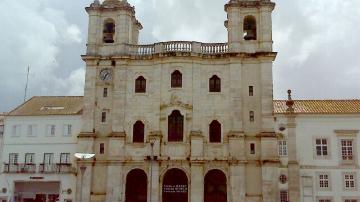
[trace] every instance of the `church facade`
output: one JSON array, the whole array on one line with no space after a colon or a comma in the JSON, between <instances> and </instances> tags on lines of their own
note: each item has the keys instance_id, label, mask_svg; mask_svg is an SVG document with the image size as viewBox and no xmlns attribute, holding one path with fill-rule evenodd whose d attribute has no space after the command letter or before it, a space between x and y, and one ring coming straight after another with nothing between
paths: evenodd
<instances>
[{"instance_id":1,"label":"church facade","mask_svg":"<svg viewBox=\"0 0 360 202\"><path fill-rule=\"evenodd\" d=\"M77 186L77 201L90 201L183 202L187 201L224 202L276 202L280 201L279 174L281 165L278 153L278 137L274 130L272 66L277 54L272 49L272 25L271 14L276 4L268 0L231 0L225 6L228 18L224 23L228 33L228 41L224 43L207 43L183 41L162 42L146 45L138 45L138 39L142 26L135 16L135 9L125 0L106 0L102 3L96 1L86 8L89 18L89 27L87 53L81 57L86 62L86 77L81 132L78 138L78 151L84 153L94 153L96 158L78 161L78 165L85 168L83 175L78 175ZM289 200L293 202L299 201L299 168L295 149L289 152L289 174L288 190ZM295 144L295 137L289 137L289 145Z\"/></svg>"}]
</instances>

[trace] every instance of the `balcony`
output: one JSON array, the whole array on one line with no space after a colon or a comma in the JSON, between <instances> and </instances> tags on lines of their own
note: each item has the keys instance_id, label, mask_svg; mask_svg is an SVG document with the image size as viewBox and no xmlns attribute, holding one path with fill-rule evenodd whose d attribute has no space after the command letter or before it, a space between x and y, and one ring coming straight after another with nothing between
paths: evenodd
<instances>
[{"instance_id":1,"label":"balcony","mask_svg":"<svg viewBox=\"0 0 360 202\"><path fill-rule=\"evenodd\" d=\"M4 167L4 173L35 173L36 171L36 165L34 164L5 164Z\"/></svg>"},{"instance_id":2,"label":"balcony","mask_svg":"<svg viewBox=\"0 0 360 202\"><path fill-rule=\"evenodd\" d=\"M76 171L76 170L73 166L72 168L72 164L57 164L57 172L60 173L75 173Z\"/></svg>"},{"instance_id":3,"label":"balcony","mask_svg":"<svg viewBox=\"0 0 360 202\"><path fill-rule=\"evenodd\" d=\"M58 169L57 168L57 164L40 164L39 167L39 173L56 173Z\"/></svg>"},{"instance_id":4,"label":"balcony","mask_svg":"<svg viewBox=\"0 0 360 202\"><path fill-rule=\"evenodd\" d=\"M98 54L111 56L113 55L126 56L130 56L145 57L153 55L185 54L190 55L215 55L224 54L229 52L229 48L228 43L205 43L190 41L175 41L161 42L152 44L142 45L122 44L112 43L110 44L104 41L104 45L100 47L94 44L88 44L87 56L98 55ZM106 34L104 40L109 38L110 40L110 35Z\"/></svg>"}]
</instances>

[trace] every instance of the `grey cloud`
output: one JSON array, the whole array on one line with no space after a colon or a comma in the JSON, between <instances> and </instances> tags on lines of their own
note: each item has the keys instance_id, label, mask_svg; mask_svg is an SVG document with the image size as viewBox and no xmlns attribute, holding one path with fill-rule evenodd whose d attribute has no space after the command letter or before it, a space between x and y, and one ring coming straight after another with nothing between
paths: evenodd
<instances>
[{"instance_id":1,"label":"grey cloud","mask_svg":"<svg viewBox=\"0 0 360 202\"><path fill-rule=\"evenodd\" d=\"M360 33L360 1L354 0L329 0L325 1L313 0L275 0L277 6L273 16L274 38L274 49L279 52L278 57L274 65L274 92L275 98L285 98L287 88L294 89L294 98L360 98L360 59L359 55ZM5 28L0 33L2 44L0 51L1 72L0 77L0 111L8 111L21 103L24 91L26 66L30 64L32 68L29 95L82 95L84 79L84 64L79 56L85 52L87 25L87 15L83 8L90 4L92 0L78 1L36 0L1 0L0 5L0 24ZM157 41L178 40L190 40L208 42L226 42L227 34L223 23L226 17L223 7L227 0L128 0L136 7L137 15L144 27L140 37L141 43L153 43Z\"/></svg>"}]
</instances>

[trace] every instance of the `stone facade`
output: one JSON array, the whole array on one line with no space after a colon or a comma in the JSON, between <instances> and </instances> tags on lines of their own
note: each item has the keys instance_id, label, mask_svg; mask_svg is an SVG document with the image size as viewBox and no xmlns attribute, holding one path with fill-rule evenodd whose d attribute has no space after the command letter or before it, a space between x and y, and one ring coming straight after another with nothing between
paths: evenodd
<instances>
[{"instance_id":1,"label":"stone facade","mask_svg":"<svg viewBox=\"0 0 360 202\"><path fill-rule=\"evenodd\" d=\"M229 42L221 44L209 44L197 42L162 42L149 45L138 45L138 36L142 26L136 19L134 9L127 1L105 0L101 5L97 0L86 9L89 15L89 29L87 53L81 57L86 63L86 75L82 132L78 139L78 151L84 153L95 153L95 159L79 161L79 164L87 167L83 176L78 175L78 201L125 201L128 196L126 188L131 187L129 175L136 169L146 174L146 196L144 200L153 202L166 201L169 187L165 179L170 170L185 173L187 180L186 191L182 190L187 196L179 201L206 201L207 181L205 177L213 171L225 175L225 184L220 193L227 195L218 201L278 202L279 198L278 174L280 165L277 150L277 137L274 130L273 111L273 93L272 64L277 54L272 51L272 31L271 14L276 4L267 0L231 0L224 6L229 18L225 23L228 33ZM177 141L169 141L171 114L176 111L180 112L182 119L182 139ZM209 126L214 120L221 124L221 140L215 143L210 141ZM138 120L144 124L145 139L140 143L133 143L134 125ZM171 87L171 74L177 70L182 74L182 86L175 88ZM221 83L220 91L210 92L213 76L219 77ZM142 77L146 83L145 92L137 93L136 80ZM291 201L299 201L298 186L293 185L294 193ZM294 170L298 169L296 159L293 159Z\"/></svg>"}]
</instances>

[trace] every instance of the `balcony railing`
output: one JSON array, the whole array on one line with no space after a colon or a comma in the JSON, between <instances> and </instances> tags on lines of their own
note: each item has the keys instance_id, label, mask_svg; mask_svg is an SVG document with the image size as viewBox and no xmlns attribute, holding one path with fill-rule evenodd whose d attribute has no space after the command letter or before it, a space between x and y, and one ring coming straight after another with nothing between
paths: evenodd
<instances>
[{"instance_id":1,"label":"balcony railing","mask_svg":"<svg viewBox=\"0 0 360 202\"><path fill-rule=\"evenodd\" d=\"M223 54L229 52L228 43L204 43L189 41L170 41L168 42L162 42L153 44L143 45L125 45L125 48L122 52L121 49L115 49L111 46L107 46L104 50L103 51L109 52L105 50L109 47L110 53L113 49L119 51L119 54L139 56L145 56L155 54L164 54L177 52L182 53L190 53L210 55L219 54Z\"/></svg>"},{"instance_id":2,"label":"balcony railing","mask_svg":"<svg viewBox=\"0 0 360 202\"><path fill-rule=\"evenodd\" d=\"M35 173L36 171L36 165L34 164L5 164L4 167L4 173Z\"/></svg>"},{"instance_id":3,"label":"balcony railing","mask_svg":"<svg viewBox=\"0 0 360 202\"><path fill-rule=\"evenodd\" d=\"M73 165L71 164L57 164L57 172L60 173L71 173L76 172L75 168L71 166Z\"/></svg>"}]
</instances>

